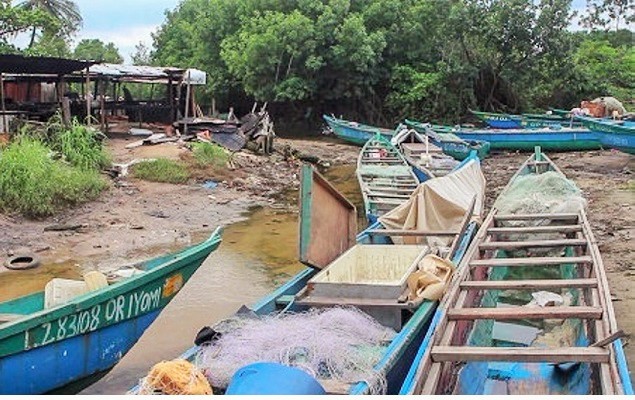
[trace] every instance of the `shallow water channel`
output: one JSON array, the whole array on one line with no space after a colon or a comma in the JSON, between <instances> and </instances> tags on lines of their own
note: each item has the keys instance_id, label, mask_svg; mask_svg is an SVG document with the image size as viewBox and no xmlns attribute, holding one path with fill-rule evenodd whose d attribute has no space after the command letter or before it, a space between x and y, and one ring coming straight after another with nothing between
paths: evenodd
<instances>
[{"instance_id":1,"label":"shallow water channel","mask_svg":"<svg viewBox=\"0 0 635 400\"><path fill-rule=\"evenodd\" d=\"M197 332L203 327L232 314L243 304L250 305L304 268L298 261L298 237L297 212L261 208L253 211L247 220L230 226L225 229L221 246L205 262L176 297L164 310L129 353L103 378L80 393L85 394L123 394L143 377L155 363L175 358L192 345ZM363 208L353 165L332 167L325 173L326 177L359 208ZM289 202L297 201L298 192L289 193ZM175 250L181 246L170 249L152 249L159 254ZM192 241L204 240L206 234L195 234Z\"/></svg>"}]
</instances>

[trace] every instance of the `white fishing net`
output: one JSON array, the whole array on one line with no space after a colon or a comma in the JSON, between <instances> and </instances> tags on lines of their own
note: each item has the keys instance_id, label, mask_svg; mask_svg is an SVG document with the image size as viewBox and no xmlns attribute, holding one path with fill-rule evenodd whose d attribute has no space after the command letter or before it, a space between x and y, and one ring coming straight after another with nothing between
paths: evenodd
<instances>
[{"instance_id":1,"label":"white fishing net","mask_svg":"<svg viewBox=\"0 0 635 400\"><path fill-rule=\"evenodd\" d=\"M582 192L574 183L555 171L551 171L541 174L531 174L517 177L507 191L499 196L494 205L498 210L500 214L530 214L553 213L576 213L581 209L586 207L586 201L582 196Z\"/></svg>"},{"instance_id":2,"label":"white fishing net","mask_svg":"<svg viewBox=\"0 0 635 400\"><path fill-rule=\"evenodd\" d=\"M239 369L254 362L275 362L302 369L317 379L338 381L351 384L362 381L367 382L372 394L384 394L387 386L385 376L373 369L395 332L381 325L368 315L355 308L336 307L324 309L315 309L302 313L287 313L257 318L241 317L234 317L213 328L222 334L218 340L202 347L197 356L195 363L205 374L213 387L224 389L228 386L233 375Z\"/></svg>"}]
</instances>

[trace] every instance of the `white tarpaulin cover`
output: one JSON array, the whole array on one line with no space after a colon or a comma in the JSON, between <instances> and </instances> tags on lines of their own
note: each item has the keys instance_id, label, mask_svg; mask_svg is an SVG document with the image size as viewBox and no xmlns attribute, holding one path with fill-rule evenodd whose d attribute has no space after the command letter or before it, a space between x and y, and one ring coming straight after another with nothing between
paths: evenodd
<instances>
[{"instance_id":1,"label":"white tarpaulin cover","mask_svg":"<svg viewBox=\"0 0 635 400\"><path fill-rule=\"evenodd\" d=\"M429 231L427 232L450 231L459 231L463 220L474 196L477 196L473 214L474 219L480 220L483 214L485 190L485 178L481 170L479 161L471 160L458 170L442 177L429 180L420 185L413 193L408 201L379 218L382 225L387 229ZM429 236L423 237L418 236L414 237L391 237L396 244L426 244L432 247L438 246L445 247L452 243L454 237L448 236Z\"/></svg>"}]
</instances>

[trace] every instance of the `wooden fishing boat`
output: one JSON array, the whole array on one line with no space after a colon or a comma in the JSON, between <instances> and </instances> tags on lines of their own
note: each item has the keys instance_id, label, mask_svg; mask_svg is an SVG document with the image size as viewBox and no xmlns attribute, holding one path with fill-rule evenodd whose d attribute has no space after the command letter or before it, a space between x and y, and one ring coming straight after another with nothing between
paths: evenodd
<instances>
[{"instance_id":1,"label":"wooden fishing boat","mask_svg":"<svg viewBox=\"0 0 635 400\"><path fill-rule=\"evenodd\" d=\"M378 133L376 136L367 141L359 154L356 171L365 207L365 211L370 223L375 222L377 217L403 203L410 198L411 193L417 188L419 182L412 169L398 149Z\"/></svg>"},{"instance_id":2,"label":"wooden fishing boat","mask_svg":"<svg viewBox=\"0 0 635 400\"><path fill-rule=\"evenodd\" d=\"M583 207L577 213L501 214L495 206L488 215L459 267L460 272L444 297L401 390L401 394L620 394L634 394L623 350L605 271L597 245ZM511 186L521 179L549 172L556 176L565 177L556 165L538 149L525 163L503 191L502 195L509 195ZM532 303L518 306L518 299L533 299Z\"/></svg>"},{"instance_id":3,"label":"wooden fishing boat","mask_svg":"<svg viewBox=\"0 0 635 400\"><path fill-rule=\"evenodd\" d=\"M328 394L367 394L371 392L370 384L378 375L384 378L386 394L396 394L401 386L406 373L425 334L437 304L436 301L423 300L418 302L402 301L397 298L382 298L346 296L341 292L345 298L317 296L317 286L326 284L318 278L320 274L324 275L333 266L342 267L352 254L383 250L384 261L377 258L372 261L379 265L392 256L418 252L419 245L394 245L392 237L418 237L423 238L442 236L451 242L446 258L457 265L463 256L478 225L471 217L478 217L482 211L483 193L474 193L467 185L462 200L466 205L465 198L472 198L471 204L465 206L465 214L448 226L426 231L385 229L380 223L375 223L356 236L357 213L354 206L309 165L304 165L301 172L300 214L299 229L300 235L299 250L301 262L308 266L285 284L253 305L246 313L260 317L275 315L279 318L288 313L304 312L310 309L352 306L362 309L372 315L398 314L399 328L388 344L382 347L380 355L367 379L357 382L344 382L321 378L320 383ZM337 290L354 290L367 286L367 293L375 294L375 289L383 287L377 282L358 282L348 285L338 284ZM204 345L191 347L180 356L196 365L205 349ZM143 385L138 385L128 393L142 394ZM477 160L466 165L466 169L475 167ZM214 387L214 394L223 393L223 389ZM274 389L284 392L283 382ZM213 326L222 326L223 320ZM427 249L417 256L418 260Z\"/></svg>"},{"instance_id":4,"label":"wooden fishing boat","mask_svg":"<svg viewBox=\"0 0 635 400\"><path fill-rule=\"evenodd\" d=\"M559 128L566 127L572 128L581 126L581 124L569 118L560 115L546 114L525 114L519 115L485 112L470 110L472 114L492 128L499 129L513 129L536 128L544 128L555 127Z\"/></svg>"},{"instance_id":5,"label":"wooden fishing boat","mask_svg":"<svg viewBox=\"0 0 635 400\"><path fill-rule=\"evenodd\" d=\"M454 170L460 163L452 157L445 154L441 148L433 144L427 135L423 135L416 131L401 125L390 142L399 149L406 160L413 170L419 181L422 182L432 178L444 176Z\"/></svg>"},{"instance_id":6,"label":"wooden fishing boat","mask_svg":"<svg viewBox=\"0 0 635 400\"><path fill-rule=\"evenodd\" d=\"M66 300L59 298L61 292L40 292L0 303L0 394L43 394L111 368L125 355L210 254L222 242L219 228L206 241L176 253L152 259L121 271L135 273L126 278L106 279L104 274L101 288L86 292L85 281L68 282L64 280L56 281L68 285L72 283L73 291L85 293Z\"/></svg>"},{"instance_id":7,"label":"wooden fishing boat","mask_svg":"<svg viewBox=\"0 0 635 400\"><path fill-rule=\"evenodd\" d=\"M336 117L324 115L324 119L337 137L343 140L356 145L363 146L366 142L377 134L381 134L389 142L394 134L393 130L371 126L335 118Z\"/></svg>"},{"instance_id":8,"label":"wooden fishing boat","mask_svg":"<svg viewBox=\"0 0 635 400\"><path fill-rule=\"evenodd\" d=\"M438 125L432 125L431 129L439 133L452 133L465 140L476 140L487 141L493 150L509 150L532 151L537 146L549 151L577 151L601 149L602 145L598 133L583 127L579 128L536 128L514 129L477 129L458 126L454 127Z\"/></svg>"},{"instance_id":9,"label":"wooden fishing boat","mask_svg":"<svg viewBox=\"0 0 635 400\"><path fill-rule=\"evenodd\" d=\"M413 129L429 138L433 144L443 149L444 153L451 156L460 161L465 159L470 155L472 151L476 151L479 158L484 159L490 153L490 146L489 142L482 140L464 139L454 134L450 129L436 130L435 126L408 119L406 119L405 124L408 128Z\"/></svg>"},{"instance_id":10,"label":"wooden fishing boat","mask_svg":"<svg viewBox=\"0 0 635 400\"><path fill-rule=\"evenodd\" d=\"M576 116L576 118L584 124L588 129L597 134L602 145L608 147L622 151L631 154L635 154L635 122L627 121L616 121L605 119L600 120L595 118Z\"/></svg>"}]
</instances>

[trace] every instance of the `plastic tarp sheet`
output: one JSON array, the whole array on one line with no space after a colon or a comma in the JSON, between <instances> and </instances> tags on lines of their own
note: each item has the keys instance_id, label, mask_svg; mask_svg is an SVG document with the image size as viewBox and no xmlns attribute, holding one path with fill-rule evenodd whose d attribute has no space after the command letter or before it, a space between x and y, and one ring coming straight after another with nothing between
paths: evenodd
<instances>
[{"instance_id":1,"label":"plastic tarp sheet","mask_svg":"<svg viewBox=\"0 0 635 400\"><path fill-rule=\"evenodd\" d=\"M387 229L429 231L427 232L458 231L469 207L475 195L476 201L473 213L473 219L481 220L484 206L485 188L486 181L478 161L470 160L460 169L442 177L429 180L420 185L413 193L408 201L379 218L379 222ZM426 244L432 247L446 247L450 245L454 238L450 236L417 236L413 237L392 237L393 242L397 244Z\"/></svg>"}]
</instances>

